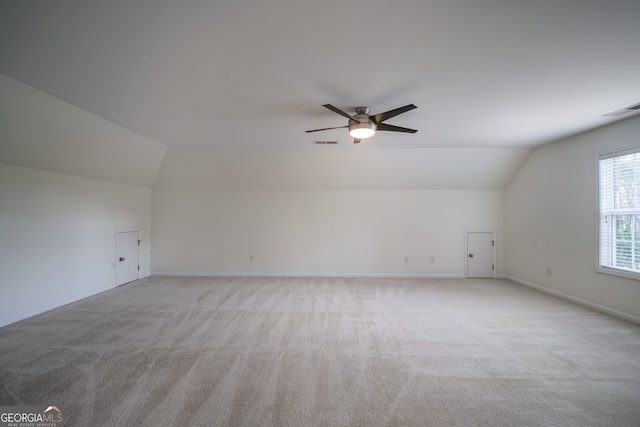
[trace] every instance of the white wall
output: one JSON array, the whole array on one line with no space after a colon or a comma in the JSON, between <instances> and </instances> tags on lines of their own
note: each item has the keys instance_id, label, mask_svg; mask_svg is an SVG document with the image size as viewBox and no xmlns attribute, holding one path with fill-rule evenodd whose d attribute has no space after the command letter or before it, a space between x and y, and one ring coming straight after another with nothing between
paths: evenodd
<instances>
[{"instance_id":1,"label":"white wall","mask_svg":"<svg viewBox=\"0 0 640 427\"><path fill-rule=\"evenodd\" d=\"M537 148L527 160L513 179L506 191L507 233L507 275L517 280L593 304L640 319L640 282L595 272L597 219L596 208L597 189L596 184L595 153L640 142L640 117L635 117L618 123ZM547 267L551 268L551 276L547 276Z\"/></svg>"},{"instance_id":2,"label":"white wall","mask_svg":"<svg viewBox=\"0 0 640 427\"><path fill-rule=\"evenodd\" d=\"M0 163L0 326L8 324L114 287L115 229L140 228L142 232L141 261L141 277L149 275L150 251L151 189L7 165Z\"/></svg>"},{"instance_id":3,"label":"white wall","mask_svg":"<svg viewBox=\"0 0 640 427\"><path fill-rule=\"evenodd\" d=\"M504 274L504 191L374 190L242 190L154 189L152 215L152 274L178 273L193 274L226 274L349 275L409 275L464 276L464 229L493 229L497 231L498 250L497 273ZM409 256L409 263L404 263L403 256ZM435 257L435 263L429 263L429 257ZM249 255L254 255L254 262L249 261Z\"/></svg>"}]
</instances>

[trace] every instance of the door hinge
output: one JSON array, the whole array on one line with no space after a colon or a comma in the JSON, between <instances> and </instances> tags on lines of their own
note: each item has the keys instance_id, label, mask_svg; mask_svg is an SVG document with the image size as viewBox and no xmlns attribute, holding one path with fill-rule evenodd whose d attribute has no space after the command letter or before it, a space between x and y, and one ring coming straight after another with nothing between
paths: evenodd
<instances>
[{"instance_id":1,"label":"door hinge","mask_svg":"<svg viewBox=\"0 0 640 427\"><path fill-rule=\"evenodd\" d=\"M492 270L496 269L493 267L495 267L493 263L492 266Z\"/></svg>"},{"instance_id":2,"label":"door hinge","mask_svg":"<svg viewBox=\"0 0 640 427\"><path fill-rule=\"evenodd\" d=\"M141 240L138 240L138 246L142 245L141 244Z\"/></svg>"},{"instance_id":3,"label":"door hinge","mask_svg":"<svg viewBox=\"0 0 640 427\"><path fill-rule=\"evenodd\" d=\"M495 241L492 240L492 247L496 246L495 245Z\"/></svg>"},{"instance_id":4,"label":"door hinge","mask_svg":"<svg viewBox=\"0 0 640 427\"><path fill-rule=\"evenodd\" d=\"M138 272L140 269L140 265L138 265Z\"/></svg>"}]
</instances>

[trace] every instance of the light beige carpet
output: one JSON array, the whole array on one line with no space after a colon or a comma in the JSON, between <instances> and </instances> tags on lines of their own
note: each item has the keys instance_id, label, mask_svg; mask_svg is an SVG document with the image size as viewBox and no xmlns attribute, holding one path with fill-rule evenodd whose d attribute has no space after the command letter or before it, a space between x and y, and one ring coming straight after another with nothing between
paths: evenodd
<instances>
[{"instance_id":1,"label":"light beige carpet","mask_svg":"<svg viewBox=\"0 0 640 427\"><path fill-rule=\"evenodd\" d=\"M640 426L640 326L556 298L505 280L348 279L330 278L195 278L151 277L0 329L0 405L58 405L68 425L91 426Z\"/></svg>"}]
</instances>

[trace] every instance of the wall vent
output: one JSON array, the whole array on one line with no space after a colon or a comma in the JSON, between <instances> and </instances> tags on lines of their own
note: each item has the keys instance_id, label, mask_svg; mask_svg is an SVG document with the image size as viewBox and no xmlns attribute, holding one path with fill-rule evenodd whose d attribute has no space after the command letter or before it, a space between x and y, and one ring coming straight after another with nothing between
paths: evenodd
<instances>
[{"instance_id":1,"label":"wall vent","mask_svg":"<svg viewBox=\"0 0 640 427\"><path fill-rule=\"evenodd\" d=\"M616 111L603 115L602 117L618 117L623 115L632 113L637 111L640 110L640 103L637 104L633 105L632 105Z\"/></svg>"},{"instance_id":2,"label":"wall vent","mask_svg":"<svg viewBox=\"0 0 640 427\"><path fill-rule=\"evenodd\" d=\"M338 141L314 141L313 144L318 145L334 145L338 144Z\"/></svg>"}]
</instances>

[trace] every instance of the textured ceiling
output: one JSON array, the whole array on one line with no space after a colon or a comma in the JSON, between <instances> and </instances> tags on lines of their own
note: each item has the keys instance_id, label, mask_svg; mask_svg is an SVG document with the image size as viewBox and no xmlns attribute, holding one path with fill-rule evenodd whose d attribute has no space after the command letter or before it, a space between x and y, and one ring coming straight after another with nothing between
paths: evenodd
<instances>
[{"instance_id":1,"label":"textured ceiling","mask_svg":"<svg viewBox=\"0 0 640 427\"><path fill-rule=\"evenodd\" d=\"M638 72L640 65L640 1L611 0L403 0L307 1L293 0L173 1L145 0L92 2L82 1L0 0L0 72L167 147L169 156L181 150L308 148L314 139L340 140L339 146L326 149L528 148L616 121L601 115L640 102ZM344 129L306 135L304 130L345 125L347 120L321 106L327 102L352 114L356 106L367 105L376 113L412 103L419 108L392 119L387 123L419 129L415 135L383 132L355 147Z\"/></svg>"}]
</instances>

